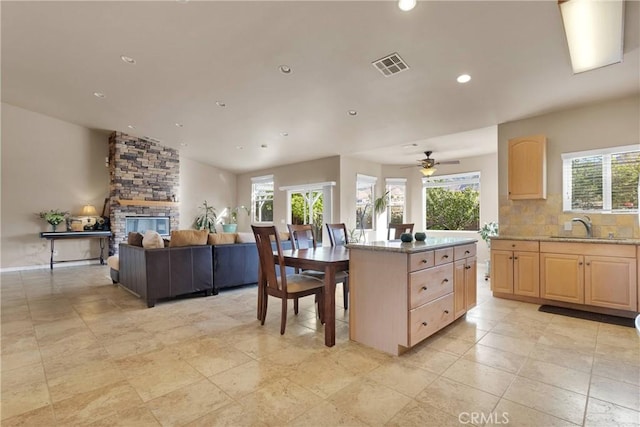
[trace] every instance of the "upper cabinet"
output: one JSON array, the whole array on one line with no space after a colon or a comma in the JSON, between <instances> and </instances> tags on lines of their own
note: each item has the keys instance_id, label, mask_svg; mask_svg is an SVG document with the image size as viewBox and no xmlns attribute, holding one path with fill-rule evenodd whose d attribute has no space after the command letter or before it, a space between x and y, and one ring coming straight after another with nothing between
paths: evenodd
<instances>
[{"instance_id":1,"label":"upper cabinet","mask_svg":"<svg viewBox=\"0 0 640 427\"><path fill-rule=\"evenodd\" d=\"M533 136L516 138L508 140L508 183L509 199L513 200L536 199L546 199L546 138L543 134Z\"/></svg>"}]
</instances>

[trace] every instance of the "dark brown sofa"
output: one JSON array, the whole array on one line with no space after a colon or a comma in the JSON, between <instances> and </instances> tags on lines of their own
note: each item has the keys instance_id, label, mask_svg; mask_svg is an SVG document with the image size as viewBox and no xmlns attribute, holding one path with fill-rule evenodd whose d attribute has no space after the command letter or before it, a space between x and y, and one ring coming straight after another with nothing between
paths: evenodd
<instances>
[{"instance_id":1,"label":"dark brown sofa","mask_svg":"<svg viewBox=\"0 0 640 427\"><path fill-rule=\"evenodd\" d=\"M214 292L213 277L212 246L208 245L152 249L148 249L123 243L119 245L119 284L146 301L148 307L154 307L157 300L172 297L199 292L210 295Z\"/></svg>"}]
</instances>

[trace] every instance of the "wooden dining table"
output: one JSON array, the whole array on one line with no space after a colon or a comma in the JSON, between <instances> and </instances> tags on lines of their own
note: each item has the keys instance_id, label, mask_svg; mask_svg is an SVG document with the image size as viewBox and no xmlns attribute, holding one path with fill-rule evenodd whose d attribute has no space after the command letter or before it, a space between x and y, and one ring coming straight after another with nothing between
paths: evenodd
<instances>
[{"instance_id":1,"label":"wooden dining table","mask_svg":"<svg viewBox=\"0 0 640 427\"><path fill-rule=\"evenodd\" d=\"M308 270L324 271L325 292L324 293L325 345L330 347L335 345L335 277L337 272L342 271L347 271L349 268L349 250L343 246L328 247L327 245L315 248L284 250L282 252L286 266ZM259 282L259 286L265 286L265 280L261 277ZM277 252L274 252L274 258L278 261ZM263 295L260 290L257 295ZM261 306L259 300L258 307Z\"/></svg>"}]
</instances>

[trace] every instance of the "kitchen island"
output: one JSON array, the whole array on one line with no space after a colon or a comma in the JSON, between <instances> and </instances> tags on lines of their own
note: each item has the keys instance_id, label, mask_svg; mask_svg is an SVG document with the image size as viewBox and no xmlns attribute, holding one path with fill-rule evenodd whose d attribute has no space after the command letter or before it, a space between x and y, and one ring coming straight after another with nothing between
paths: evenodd
<instances>
[{"instance_id":1,"label":"kitchen island","mask_svg":"<svg viewBox=\"0 0 640 427\"><path fill-rule=\"evenodd\" d=\"M476 240L466 238L430 237L424 242L383 241L349 244L350 254L349 274L350 292L349 327L350 339L391 354L399 355L449 324L476 304Z\"/></svg>"}]
</instances>

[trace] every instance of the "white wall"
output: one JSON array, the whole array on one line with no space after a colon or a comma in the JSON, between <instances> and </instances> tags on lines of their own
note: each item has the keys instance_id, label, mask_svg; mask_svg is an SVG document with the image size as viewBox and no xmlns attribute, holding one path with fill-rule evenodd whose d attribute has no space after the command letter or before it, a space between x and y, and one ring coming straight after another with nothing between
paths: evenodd
<instances>
[{"instance_id":1,"label":"white wall","mask_svg":"<svg viewBox=\"0 0 640 427\"><path fill-rule=\"evenodd\" d=\"M2 141L1 154L2 201L0 210L1 232L1 253L0 268L11 268L24 266L45 265L49 263L49 242L39 237L40 231L50 231L50 226L36 215L37 212L53 209L67 210L74 214L79 214L84 204L93 204L100 215L105 199L108 195L108 170L105 166L105 159L108 155L108 134L92 130L4 103L2 103ZM99 256L99 245L97 239L85 240L72 240L56 243L57 259L81 259Z\"/></svg>"},{"instance_id":2,"label":"white wall","mask_svg":"<svg viewBox=\"0 0 640 427\"><path fill-rule=\"evenodd\" d=\"M227 206L236 206L236 175L229 172L185 157L181 155L180 162L180 229L186 229L193 228L194 219L200 212L198 208L205 200L216 209L216 214L221 215Z\"/></svg>"}]
</instances>

